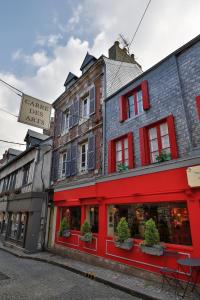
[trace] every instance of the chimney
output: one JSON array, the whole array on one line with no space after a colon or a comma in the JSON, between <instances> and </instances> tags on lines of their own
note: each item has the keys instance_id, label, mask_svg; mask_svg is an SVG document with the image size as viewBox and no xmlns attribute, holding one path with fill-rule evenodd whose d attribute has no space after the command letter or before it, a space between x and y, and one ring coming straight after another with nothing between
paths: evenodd
<instances>
[{"instance_id":1,"label":"chimney","mask_svg":"<svg viewBox=\"0 0 200 300\"><path fill-rule=\"evenodd\" d=\"M119 41L115 41L114 45L109 49L109 59L124 62L136 64L141 68L141 67L136 61L134 57L134 54L131 54L131 55L127 53L127 49L125 48L120 48L120 44Z\"/></svg>"}]
</instances>

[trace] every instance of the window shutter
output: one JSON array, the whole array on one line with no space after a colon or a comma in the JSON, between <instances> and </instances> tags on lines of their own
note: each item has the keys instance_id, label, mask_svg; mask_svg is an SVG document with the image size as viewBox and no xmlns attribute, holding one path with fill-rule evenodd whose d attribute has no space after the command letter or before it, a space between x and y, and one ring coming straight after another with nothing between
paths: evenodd
<instances>
[{"instance_id":1,"label":"window shutter","mask_svg":"<svg viewBox=\"0 0 200 300\"><path fill-rule=\"evenodd\" d=\"M74 111L73 106L72 104L69 108L69 128L72 128L73 126L73 119Z\"/></svg>"},{"instance_id":2,"label":"window shutter","mask_svg":"<svg viewBox=\"0 0 200 300\"><path fill-rule=\"evenodd\" d=\"M134 133L130 132L128 134L128 149L129 165L129 169L135 168L134 167L134 158L133 143L133 134Z\"/></svg>"},{"instance_id":3,"label":"window shutter","mask_svg":"<svg viewBox=\"0 0 200 300\"><path fill-rule=\"evenodd\" d=\"M55 131L55 135L58 136L61 134L62 120L62 111L60 110L56 110L56 122Z\"/></svg>"},{"instance_id":4,"label":"window shutter","mask_svg":"<svg viewBox=\"0 0 200 300\"><path fill-rule=\"evenodd\" d=\"M96 104L95 106L96 102L95 104L96 100L96 90L94 85L90 90L89 93L90 104L89 105L89 113L90 115L95 113L95 108Z\"/></svg>"},{"instance_id":5,"label":"window shutter","mask_svg":"<svg viewBox=\"0 0 200 300\"><path fill-rule=\"evenodd\" d=\"M77 125L79 121L79 99L75 99L74 104L73 119L73 126Z\"/></svg>"},{"instance_id":6,"label":"window shutter","mask_svg":"<svg viewBox=\"0 0 200 300\"><path fill-rule=\"evenodd\" d=\"M178 158L178 152L176 140L175 127L174 119L173 115L169 115L171 116L167 117L167 121L169 133L169 138L170 142L171 152L172 159L174 159Z\"/></svg>"},{"instance_id":7,"label":"window shutter","mask_svg":"<svg viewBox=\"0 0 200 300\"><path fill-rule=\"evenodd\" d=\"M55 181L58 179L59 175L59 168L60 160L60 156L58 151L54 151L53 153L52 162L52 173L51 171L52 176L52 180Z\"/></svg>"},{"instance_id":8,"label":"window shutter","mask_svg":"<svg viewBox=\"0 0 200 300\"><path fill-rule=\"evenodd\" d=\"M120 96L119 101L119 121L122 122L126 120L127 118L127 101L125 96Z\"/></svg>"},{"instance_id":9,"label":"window shutter","mask_svg":"<svg viewBox=\"0 0 200 300\"><path fill-rule=\"evenodd\" d=\"M196 102L197 112L199 120L200 120L200 96L197 96L196 98Z\"/></svg>"},{"instance_id":10,"label":"window shutter","mask_svg":"<svg viewBox=\"0 0 200 300\"><path fill-rule=\"evenodd\" d=\"M70 145L67 150L66 166L66 175L65 173L66 177L69 177L71 174L71 145Z\"/></svg>"},{"instance_id":11,"label":"window shutter","mask_svg":"<svg viewBox=\"0 0 200 300\"><path fill-rule=\"evenodd\" d=\"M76 165L77 157L77 144L73 144L71 147L71 173L72 177L74 175L76 175L77 171L77 163Z\"/></svg>"},{"instance_id":12,"label":"window shutter","mask_svg":"<svg viewBox=\"0 0 200 300\"><path fill-rule=\"evenodd\" d=\"M88 138L88 170L92 170L95 169L95 157L96 159L95 155L96 151L95 142L95 135L90 135Z\"/></svg>"},{"instance_id":13,"label":"window shutter","mask_svg":"<svg viewBox=\"0 0 200 300\"><path fill-rule=\"evenodd\" d=\"M146 80L142 82L141 86L142 92L143 108L144 110L148 110L150 107L149 97L148 88L148 81Z\"/></svg>"},{"instance_id":14,"label":"window shutter","mask_svg":"<svg viewBox=\"0 0 200 300\"><path fill-rule=\"evenodd\" d=\"M148 143L147 129L144 127L139 129L140 143L140 148L141 164L143 166L148 165L150 162L149 154Z\"/></svg>"},{"instance_id":15,"label":"window shutter","mask_svg":"<svg viewBox=\"0 0 200 300\"><path fill-rule=\"evenodd\" d=\"M108 142L108 172L109 174L115 172L115 167L116 157L116 153L115 144L114 140L112 140Z\"/></svg>"}]
</instances>

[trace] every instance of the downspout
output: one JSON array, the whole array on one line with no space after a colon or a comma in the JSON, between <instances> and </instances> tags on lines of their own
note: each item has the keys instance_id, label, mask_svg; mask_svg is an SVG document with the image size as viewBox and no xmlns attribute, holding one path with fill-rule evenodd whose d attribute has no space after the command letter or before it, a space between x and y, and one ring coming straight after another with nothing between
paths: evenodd
<instances>
[{"instance_id":1,"label":"downspout","mask_svg":"<svg viewBox=\"0 0 200 300\"><path fill-rule=\"evenodd\" d=\"M106 136L106 108L105 101L107 93L106 84L106 64L104 60L103 75L103 83L104 87L103 89L104 93L103 98L102 110L103 116L103 129L102 146L102 175L105 175L105 160Z\"/></svg>"}]
</instances>

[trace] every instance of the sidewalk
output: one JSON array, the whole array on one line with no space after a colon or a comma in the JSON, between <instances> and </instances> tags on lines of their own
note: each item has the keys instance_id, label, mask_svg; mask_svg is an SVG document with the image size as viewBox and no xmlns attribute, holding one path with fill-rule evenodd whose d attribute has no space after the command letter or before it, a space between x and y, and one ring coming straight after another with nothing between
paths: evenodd
<instances>
[{"instance_id":1,"label":"sidewalk","mask_svg":"<svg viewBox=\"0 0 200 300\"><path fill-rule=\"evenodd\" d=\"M46 251L34 254L26 254L20 249L4 246L0 240L0 249L4 251L8 252L22 259L30 259L44 262L48 263L64 268L68 270L87 277L115 288L128 293L141 299L154 300L164 300L183 299L180 297L175 296L175 291L170 286L170 289L161 289L161 283L150 280L148 280L119 272L114 271L100 267L95 266L81 261L74 260L70 258L57 255ZM186 295L185 299L191 300L194 299L198 299L194 296L190 295Z\"/></svg>"}]
</instances>

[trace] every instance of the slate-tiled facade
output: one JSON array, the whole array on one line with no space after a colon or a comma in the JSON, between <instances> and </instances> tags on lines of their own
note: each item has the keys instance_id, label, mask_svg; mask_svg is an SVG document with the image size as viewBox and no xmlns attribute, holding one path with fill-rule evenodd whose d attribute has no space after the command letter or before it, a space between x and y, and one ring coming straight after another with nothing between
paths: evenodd
<instances>
[{"instance_id":1,"label":"slate-tiled facade","mask_svg":"<svg viewBox=\"0 0 200 300\"><path fill-rule=\"evenodd\" d=\"M192 154L195 150L200 151L200 123L198 118L195 97L200 94L200 41L193 42L193 44L179 52L174 53L165 59L160 63L144 73L122 89L112 97L106 101L106 145L105 162L107 171L108 161L108 141L132 131L134 138L134 155L135 167L141 167L141 162L139 128L148 125L164 118L172 114L175 121L175 128L178 150L178 157L181 158L187 157ZM148 80L148 89L149 93L150 109L135 117L128 119L123 122L119 121L119 97L141 84L144 80Z\"/></svg>"}]
</instances>

